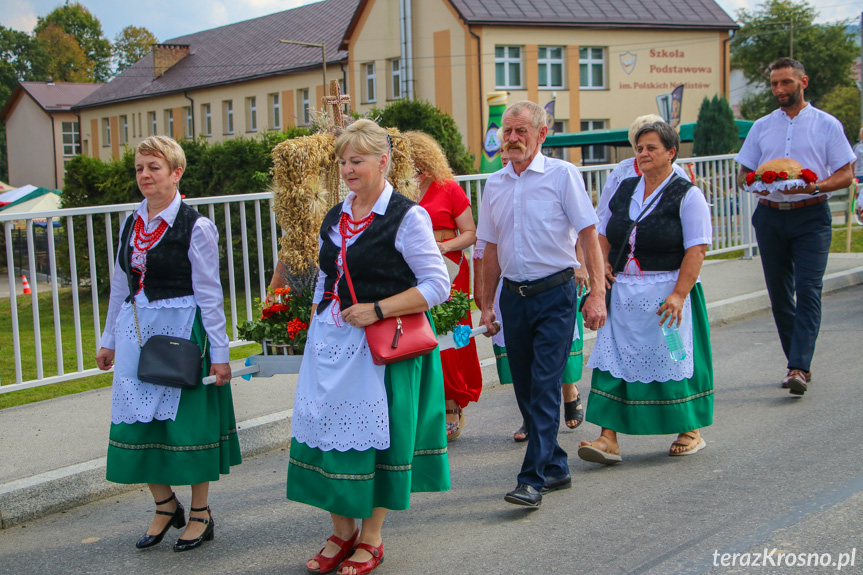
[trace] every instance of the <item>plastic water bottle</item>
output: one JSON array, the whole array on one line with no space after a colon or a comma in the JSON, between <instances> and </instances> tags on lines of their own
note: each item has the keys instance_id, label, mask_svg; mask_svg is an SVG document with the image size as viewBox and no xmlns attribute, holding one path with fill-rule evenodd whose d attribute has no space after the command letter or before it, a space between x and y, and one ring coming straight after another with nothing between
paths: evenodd
<instances>
[{"instance_id":1,"label":"plastic water bottle","mask_svg":"<svg viewBox=\"0 0 863 575\"><path fill-rule=\"evenodd\" d=\"M670 356L674 361L680 361L686 358L686 355L679 329L673 319L670 317L668 323L661 325L662 332L669 350Z\"/></svg>"}]
</instances>

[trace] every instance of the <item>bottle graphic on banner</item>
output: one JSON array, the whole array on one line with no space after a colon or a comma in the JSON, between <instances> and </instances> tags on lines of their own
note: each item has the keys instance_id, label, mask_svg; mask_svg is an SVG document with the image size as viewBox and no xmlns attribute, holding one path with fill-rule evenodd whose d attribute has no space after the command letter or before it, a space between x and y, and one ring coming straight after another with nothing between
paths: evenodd
<instances>
[{"instance_id":1,"label":"bottle graphic on banner","mask_svg":"<svg viewBox=\"0 0 863 575\"><path fill-rule=\"evenodd\" d=\"M495 91L487 93L487 101L489 108L489 118L487 130L485 134L483 145L483 150L480 167L480 173L490 173L498 170L502 168L502 164L500 156L501 143L498 138L498 131L502 125L502 116L507 104L507 93Z\"/></svg>"}]
</instances>

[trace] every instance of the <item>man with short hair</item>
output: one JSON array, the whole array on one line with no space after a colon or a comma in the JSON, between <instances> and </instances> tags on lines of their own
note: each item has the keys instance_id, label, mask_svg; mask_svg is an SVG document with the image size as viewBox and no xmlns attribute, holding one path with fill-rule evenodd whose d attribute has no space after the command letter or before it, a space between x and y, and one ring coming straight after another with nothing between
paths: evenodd
<instances>
[{"instance_id":1,"label":"man with short hair","mask_svg":"<svg viewBox=\"0 0 863 575\"><path fill-rule=\"evenodd\" d=\"M505 501L538 508L544 493L572 486L566 452L558 445L562 374L569 355L576 318L576 288L573 269L578 264L573 247L577 241L583 247L592 289L583 309L584 324L595 331L604 324L606 316L603 260L595 227L598 220L577 168L570 163L543 156L539 150L548 132L545 109L533 102L524 101L511 105L503 115L503 148L511 159L507 167L490 176L484 190L477 232L478 239L486 241L483 260L482 322L493 335L496 331L493 305L498 281L504 281L499 306L506 329L504 334L517 402L528 427L528 444L516 489L506 494Z\"/></svg>"},{"instance_id":2,"label":"man with short hair","mask_svg":"<svg viewBox=\"0 0 863 575\"><path fill-rule=\"evenodd\" d=\"M827 200L832 192L850 186L852 177L851 163L856 159L838 120L805 101L804 90L810 81L801 62L788 58L781 58L770 65L770 84L780 108L754 123L736 160L741 166L737 182L742 186L748 173L767 161L782 158L792 158L817 175L817 182L783 191L757 192L761 197L752 218L758 244L767 288L782 347L787 359L787 374L781 385L800 397L807 391L811 378L810 366L821 321L821 294L832 234L831 215Z\"/></svg>"}]
</instances>

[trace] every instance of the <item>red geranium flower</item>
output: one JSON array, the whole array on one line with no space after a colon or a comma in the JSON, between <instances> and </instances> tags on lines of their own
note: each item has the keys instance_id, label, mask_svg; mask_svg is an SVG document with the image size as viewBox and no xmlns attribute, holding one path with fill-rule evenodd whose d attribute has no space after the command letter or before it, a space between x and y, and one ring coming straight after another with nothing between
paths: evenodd
<instances>
[{"instance_id":1,"label":"red geranium flower","mask_svg":"<svg viewBox=\"0 0 863 575\"><path fill-rule=\"evenodd\" d=\"M765 184L769 184L774 182L777 178L776 172L768 170L761 174L761 181Z\"/></svg>"},{"instance_id":2,"label":"red geranium flower","mask_svg":"<svg viewBox=\"0 0 863 575\"><path fill-rule=\"evenodd\" d=\"M781 180L788 180L788 176L787 172L783 171L778 174L778 179Z\"/></svg>"},{"instance_id":3,"label":"red geranium flower","mask_svg":"<svg viewBox=\"0 0 863 575\"><path fill-rule=\"evenodd\" d=\"M746 176L745 180L747 185L751 185L755 182L756 178L756 174L754 171L750 171Z\"/></svg>"},{"instance_id":4,"label":"red geranium flower","mask_svg":"<svg viewBox=\"0 0 863 575\"><path fill-rule=\"evenodd\" d=\"M308 323L304 322L298 318L293 318L287 325L287 333L290 339L294 339L298 335L299 331L307 329L309 327Z\"/></svg>"},{"instance_id":5,"label":"red geranium flower","mask_svg":"<svg viewBox=\"0 0 863 575\"><path fill-rule=\"evenodd\" d=\"M800 178L804 180L807 184L817 182L817 175L812 171L808 169L803 169L800 174Z\"/></svg>"},{"instance_id":6,"label":"red geranium flower","mask_svg":"<svg viewBox=\"0 0 863 575\"><path fill-rule=\"evenodd\" d=\"M261 319L266 319L274 315L279 313L288 311L289 309L287 305L276 303L266 308L262 309L262 314Z\"/></svg>"}]
</instances>

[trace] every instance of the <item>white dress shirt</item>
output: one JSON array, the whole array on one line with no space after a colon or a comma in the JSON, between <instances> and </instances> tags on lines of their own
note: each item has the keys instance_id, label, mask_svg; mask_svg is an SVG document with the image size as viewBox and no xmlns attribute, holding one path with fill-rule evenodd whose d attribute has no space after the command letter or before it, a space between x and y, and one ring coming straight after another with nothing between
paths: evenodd
<instances>
[{"instance_id":1,"label":"white dress shirt","mask_svg":"<svg viewBox=\"0 0 863 575\"><path fill-rule=\"evenodd\" d=\"M212 221L205 217L201 217L196 220L192 233L188 256L191 263L194 301L201 310L202 322L209 338L211 363L227 363L229 359L229 341L227 336L222 287L219 278L218 232ZM122 305L129 294L129 282L119 263L119 256L124 251L119 248L111 283L109 304L104 332L100 341L100 346L109 349L115 349L115 335L116 321ZM146 233L153 232L163 220L172 227L182 202L180 194L176 193L170 205L149 221L146 198L136 209L133 216L143 218ZM136 298L139 307L162 307L158 303L150 305L142 290ZM130 245L134 246L134 231L130 236ZM119 247L125 227L121 225Z\"/></svg>"},{"instance_id":2,"label":"white dress shirt","mask_svg":"<svg viewBox=\"0 0 863 575\"><path fill-rule=\"evenodd\" d=\"M763 163L774 159L790 158L799 162L803 168L815 172L818 181L823 181L839 169L856 160L854 153L845 137L842 125L836 118L808 104L792 119L781 108L757 120L752 127L735 159L742 166L755 170ZM810 198L809 194L784 194L778 191L774 191L764 198L778 202L792 202Z\"/></svg>"},{"instance_id":3,"label":"white dress shirt","mask_svg":"<svg viewBox=\"0 0 863 575\"><path fill-rule=\"evenodd\" d=\"M538 154L520 176L515 174L512 163L490 176L484 189L477 230L477 238L497 245L502 277L519 282L541 279L567 268L579 267L574 248L578 232L597 223L598 220L578 169L570 163Z\"/></svg>"}]
</instances>

